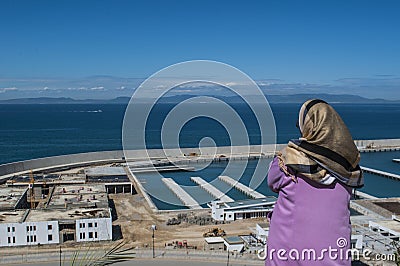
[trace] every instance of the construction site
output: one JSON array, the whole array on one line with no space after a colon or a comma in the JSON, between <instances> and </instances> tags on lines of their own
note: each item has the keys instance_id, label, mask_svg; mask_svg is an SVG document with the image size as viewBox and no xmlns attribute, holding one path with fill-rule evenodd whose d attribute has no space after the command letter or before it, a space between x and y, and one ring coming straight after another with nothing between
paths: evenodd
<instances>
[{"instance_id":1,"label":"construction site","mask_svg":"<svg viewBox=\"0 0 400 266\"><path fill-rule=\"evenodd\" d=\"M168 172L174 175L180 172L190 175L193 167L190 160L200 160L196 154L179 158L184 164L176 166L170 164L166 158L156 157L150 164L140 159L127 162L120 152L95 153L53 157L43 160L39 159L0 167L0 178L2 182L0 189L0 238L1 254L26 253L32 246L44 251L60 248L75 250L79 245L109 246L116 241L123 241L136 250L139 257L147 258L146 250L156 249L159 254L176 254L171 251L188 250L199 252L216 252L222 254L227 251L248 256L256 261L258 252L262 250L268 237L269 224L265 217L273 208L276 197L264 195L241 183L236 183L232 177L222 175L217 179L223 183L231 183L233 188L245 195L242 199L235 199L227 194L222 195L220 189L212 185L202 178L190 178L191 182L199 186L199 191L205 191L214 198L207 206L196 204L194 209L186 206L187 198L181 200L182 207L177 209L163 210L158 209L146 188L146 180L140 178L140 173L155 171ZM400 239L399 219L400 213L400 198L378 198L364 192L358 192L351 202L352 246L357 249L372 248L375 252L392 253L391 241ZM253 154L218 157L214 160L237 160L251 157L258 158L267 156ZM172 189L164 185L166 191ZM175 183L181 190L182 185ZM20 247L17 251L14 246Z\"/></svg>"},{"instance_id":2,"label":"construction site","mask_svg":"<svg viewBox=\"0 0 400 266\"><path fill-rule=\"evenodd\" d=\"M107 162L90 164L83 166L65 166L39 171L29 171L9 177L0 188L1 197L0 212L0 232L4 232L5 238L1 238L1 246L6 247L54 244L73 245L78 242L90 242L107 241L120 239L142 248L150 247L151 241L151 228L152 224L157 224L156 241L156 247L181 247L197 249L202 249L204 244L203 233L216 224L231 234L248 234L248 226L254 225L254 221L234 224L220 224L211 217L209 208L204 208L195 210L161 211L155 211L145 198L149 196L142 191L130 170L133 165L127 165L122 162ZM181 216L179 224L167 223ZM143 166L138 167L135 171L142 171Z\"/></svg>"}]
</instances>

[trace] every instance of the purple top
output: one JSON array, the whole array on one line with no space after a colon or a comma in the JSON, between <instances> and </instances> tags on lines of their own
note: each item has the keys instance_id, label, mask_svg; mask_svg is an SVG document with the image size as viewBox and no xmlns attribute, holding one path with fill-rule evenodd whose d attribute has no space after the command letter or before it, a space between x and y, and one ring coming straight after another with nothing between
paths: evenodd
<instances>
[{"instance_id":1,"label":"purple top","mask_svg":"<svg viewBox=\"0 0 400 266\"><path fill-rule=\"evenodd\" d=\"M272 161L268 176L268 185L274 191L280 193L273 211L269 216L270 222L270 230L267 242L266 265L344 265L351 266L351 260L347 254L350 244L351 229L349 205L351 194L351 188L336 182L330 185L321 185L305 177L297 176L297 184L279 168L277 157Z\"/></svg>"}]
</instances>

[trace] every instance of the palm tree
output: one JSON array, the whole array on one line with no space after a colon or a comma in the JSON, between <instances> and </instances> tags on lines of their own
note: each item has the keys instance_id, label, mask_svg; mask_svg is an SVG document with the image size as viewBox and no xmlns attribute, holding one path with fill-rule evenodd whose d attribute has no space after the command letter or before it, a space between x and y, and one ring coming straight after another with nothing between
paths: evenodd
<instances>
[{"instance_id":1,"label":"palm tree","mask_svg":"<svg viewBox=\"0 0 400 266\"><path fill-rule=\"evenodd\" d=\"M125 247L126 243L120 242L115 245L109 250L102 250L94 249L91 245L87 248L76 251L73 254L70 261L63 261L62 265L81 266L79 265L96 266L100 266L109 265L120 262L131 260L135 258L135 254L133 251L132 253L133 247Z\"/></svg>"}]
</instances>

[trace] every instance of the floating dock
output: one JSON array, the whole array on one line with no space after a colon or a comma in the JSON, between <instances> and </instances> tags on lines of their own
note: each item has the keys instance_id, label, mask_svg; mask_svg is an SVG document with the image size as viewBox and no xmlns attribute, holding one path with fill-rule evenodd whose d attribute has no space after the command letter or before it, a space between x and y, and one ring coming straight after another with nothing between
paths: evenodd
<instances>
[{"instance_id":1,"label":"floating dock","mask_svg":"<svg viewBox=\"0 0 400 266\"><path fill-rule=\"evenodd\" d=\"M219 176L218 178L223 181L227 183L252 198L256 199L265 198L266 196L260 193L249 187L244 185L238 181L228 176Z\"/></svg>"},{"instance_id":2,"label":"floating dock","mask_svg":"<svg viewBox=\"0 0 400 266\"><path fill-rule=\"evenodd\" d=\"M395 174L383 171L370 168L361 166L361 169L365 172L374 174L382 176L396 180L400 181L400 175Z\"/></svg>"},{"instance_id":3,"label":"floating dock","mask_svg":"<svg viewBox=\"0 0 400 266\"><path fill-rule=\"evenodd\" d=\"M190 179L195 183L199 185L199 186L210 194L217 199L218 199L224 202L234 202L234 200L216 188L211 184L200 177L191 177Z\"/></svg>"},{"instance_id":4,"label":"floating dock","mask_svg":"<svg viewBox=\"0 0 400 266\"><path fill-rule=\"evenodd\" d=\"M203 209L194 198L193 198L184 190L171 178L162 178L162 180L169 189L180 199L183 204L191 209Z\"/></svg>"}]
</instances>

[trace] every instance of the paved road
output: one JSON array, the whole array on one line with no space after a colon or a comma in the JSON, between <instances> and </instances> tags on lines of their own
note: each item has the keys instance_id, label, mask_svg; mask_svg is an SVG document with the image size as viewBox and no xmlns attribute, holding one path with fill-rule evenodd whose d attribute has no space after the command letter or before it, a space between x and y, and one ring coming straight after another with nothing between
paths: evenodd
<instances>
[{"instance_id":1,"label":"paved road","mask_svg":"<svg viewBox=\"0 0 400 266\"><path fill-rule=\"evenodd\" d=\"M171 260L163 259L165 260L157 259L150 259L148 260L136 259L131 261L122 263L115 264L113 265L120 266L154 266L152 265L159 266L184 266L188 265L193 266L226 266L228 262L209 262L190 260ZM59 262L55 263L36 263L16 264L12 264L15 266L59 266ZM257 264L250 264L246 262L230 262L228 266L242 266L259 265L261 266L265 264L261 261Z\"/></svg>"},{"instance_id":2,"label":"paved road","mask_svg":"<svg viewBox=\"0 0 400 266\"><path fill-rule=\"evenodd\" d=\"M114 264L123 266L128 265L146 266L155 265L178 266L188 265L193 266L209 266L214 265L218 266L227 265L227 253L215 252L210 252L193 250L185 252L181 250L156 250L156 258L152 259L152 251L149 249L142 250L138 249L134 251L136 258L128 262ZM31 252L27 254L11 255L0 256L0 264L5 265L29 265L33 266L38 265L52 265L56 266L60 265L59 260L59 253L56 251L49 251L39 253ZM257 266L263 266L264 262L253 257L243 256L236 254L232 254L230 257L230 261L229 265L236 266L248 266L252 265ZM69 260L74 256L74 252L69 250L62 253L62 265L66 266L70 264ZM95 253L80 254L85 257L100 257L104 251L94 251ZM79 265L80 260L78 255L77 261Z\"/></svg>"}]
</instances>

